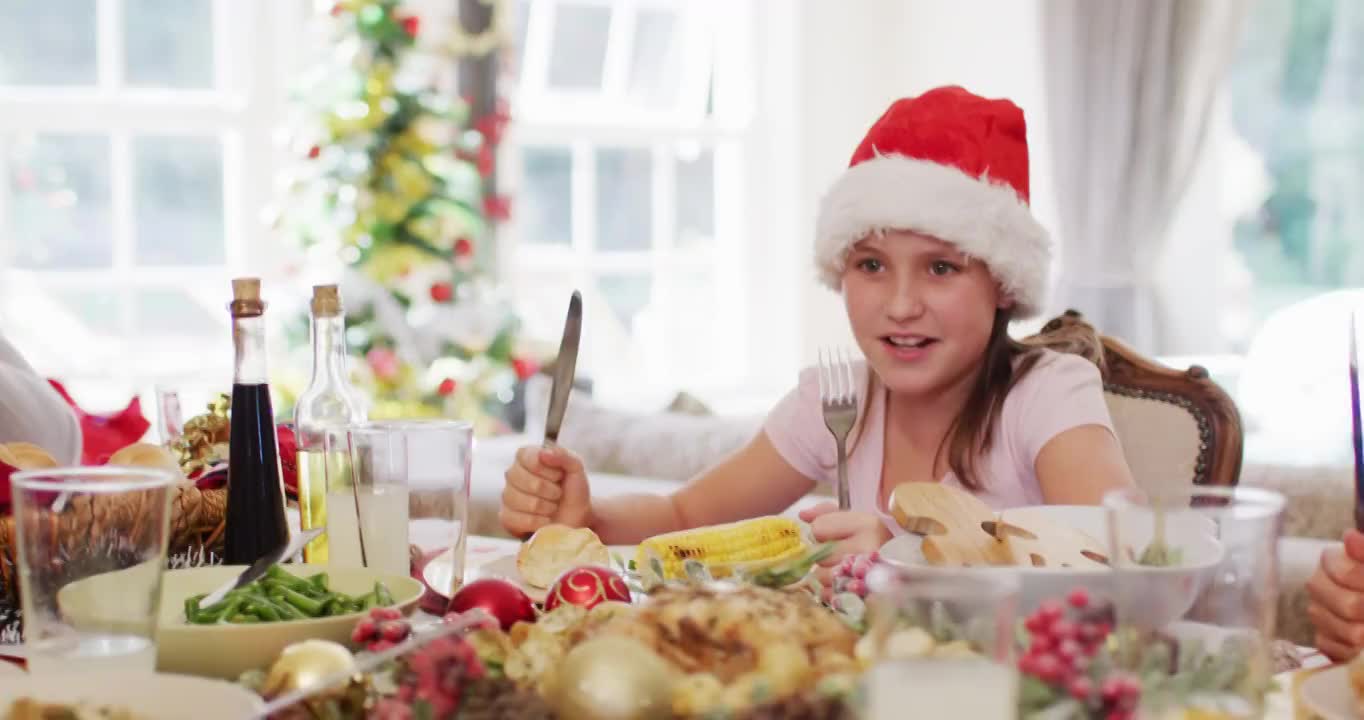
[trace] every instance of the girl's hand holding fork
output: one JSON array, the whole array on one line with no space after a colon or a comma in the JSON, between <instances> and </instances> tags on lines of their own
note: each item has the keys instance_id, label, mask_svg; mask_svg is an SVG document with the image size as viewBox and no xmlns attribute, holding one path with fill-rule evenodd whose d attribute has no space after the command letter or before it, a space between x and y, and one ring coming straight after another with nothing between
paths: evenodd
<instances>
[{"instance_id":1,"label":"girl's hand holding fork","mask_svg":"<svg viewBox=\"0 0 1364 720\"><path fill-rule=\"evenodd\" d=\"M815 575L824 586L832 586L833 570L846 556L870 553L879 550L893 535L877 515L868 512L839 510L837 503L825 502L798 512L800 519L810 524L813 537L816 543L836 542L834 551L820 563Z\"/></svg>"}]
</instances>

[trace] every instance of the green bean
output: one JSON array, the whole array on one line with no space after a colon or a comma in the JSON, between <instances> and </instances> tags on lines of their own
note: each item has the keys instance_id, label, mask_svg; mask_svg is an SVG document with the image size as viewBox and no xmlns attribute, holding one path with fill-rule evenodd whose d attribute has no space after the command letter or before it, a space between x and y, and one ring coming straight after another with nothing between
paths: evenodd
<instances>
[{"instance_id":1,"label":"green bean","mask_svg":"<svg viewBox=\"0 0 1364 720\"><path fill-rule=\"evenodd\" d=\"M317 617L321 616L322 602L287 588L282 588L281 592L284 600L310 617Z\"/></svg>"},{"instance_id":2,"label":"green bean","mask_svg":"<svg viewBox=\"0 0 1364 720\"><path fill-rule=\"evenodd\" d=\"M249 611L258 618L263 621L273 622L282 620L282 615L272 607L268 599L262 600L257 599L249 604Z\"/></svg>"},{"instance_id":3,"label":"green bean","mask_svg":"<svg viewBox=\"0 0 1364 720\"><path fill-rule=\"evenodd\" d=\"M277 564L267 569L266 578L277 582L283 584L297 592L315 589L308 580L298 577L279 568Z\"/></svg>"},{"instance_id":4,"label":"green bean","mask_svg":"<svg viewBox=\"0 0 1364 720\"><path fill-rule=\"evenodd\" d=\"M392 592L381 582L375 582L371 592L353 595L329 589L329 575L322 571L306 578L295 576L277 565L269 568L260 580L228 592L223 599L213 605L200 608L199 604L206 595L201 594L186 598L184 607L187 622L195 624L274 622L344 615L363 612L375 607L396 605Z\"/></svg>"},{"instance_id":5,"label":"green bean","mask_svg":"<svg viewBox=\"0 0 1364 720\"><path fill-rule=\"evenodd\" d=\"M266 596L260 601L273 609L285 620L294 619L306 619L309 617L300 610L287 602L273 597Z\"/></svg>"},{"instance_id":6,"label":"green bean","mask_svg":"<svg viewBox=\"0 0 1364 720\"><path fill-rule=\"evenodd\" d=\"M396 602L388 588L380 581L376 581L374 591L378 605L382 607L389 607L395 605Z\"/></svg>"}]
</instances>

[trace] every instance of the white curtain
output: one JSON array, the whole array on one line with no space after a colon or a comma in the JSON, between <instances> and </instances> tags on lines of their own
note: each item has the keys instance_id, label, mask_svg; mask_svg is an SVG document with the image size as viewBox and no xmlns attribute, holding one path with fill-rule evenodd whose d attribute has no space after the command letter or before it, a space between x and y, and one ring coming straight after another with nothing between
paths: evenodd
<instances>
[{"instance_id":1,"label":"white curtain","mask_svg":"<svg viewBox=\"0 0 1364 720\"><path fill-rule=\"evenodd\" d=\"M1204 144L1215 99L1237 40L1246 0L1045 0L1041 3L1045 77L1059 224L1060 268L1055 298L1057 309L1074 308L1085 314L1102 332L1123 338L1143 352L1161 352L1155 279L1168 228Z\"/></svg>"}]
</instances>

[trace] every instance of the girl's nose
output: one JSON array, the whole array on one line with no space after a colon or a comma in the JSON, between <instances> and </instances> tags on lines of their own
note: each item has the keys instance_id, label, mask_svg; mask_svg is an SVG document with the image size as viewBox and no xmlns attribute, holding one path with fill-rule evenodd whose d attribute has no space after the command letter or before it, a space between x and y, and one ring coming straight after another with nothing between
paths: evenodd
<instances>
[{"instance_id":1,"label":"girl's nose","mask_svg":"<svg viewBox=\"0 0 1364 720\"><path fill-rule=\"evenodd\" d=\"M924 307L919 289L913 282L906 278L897 281L887 305L887 314L891 320L898 322L914 319L923 313Z\"/></svg>"}]
</instances>

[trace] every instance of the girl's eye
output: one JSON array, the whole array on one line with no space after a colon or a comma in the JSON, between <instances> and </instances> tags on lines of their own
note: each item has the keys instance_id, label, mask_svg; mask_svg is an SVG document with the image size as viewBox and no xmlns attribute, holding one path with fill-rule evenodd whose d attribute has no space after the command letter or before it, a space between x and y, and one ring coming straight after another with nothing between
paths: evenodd
<instances>
[{"instance_id":1,"label":"girl's eye","mask_svg":"<svg viewBox=\"0 0 1364 720\"><path fill-rule=\"evenodd\" d=\"M931 274L940 276L959 271L959 267L947 261L938 260L931 263L930 268Z\"/></svg>"},{"instance_id":2,"label":"girl's eye","mask_svg":"<svg viewBox=\"0 0 1364 720\"><path fill-rule=\"evenodd\" d=\"M862 270L869 272L876 272L882 269L882 264L877 258L865 258L857 262L857 267Z\"/></svg>"}]
</instances>

